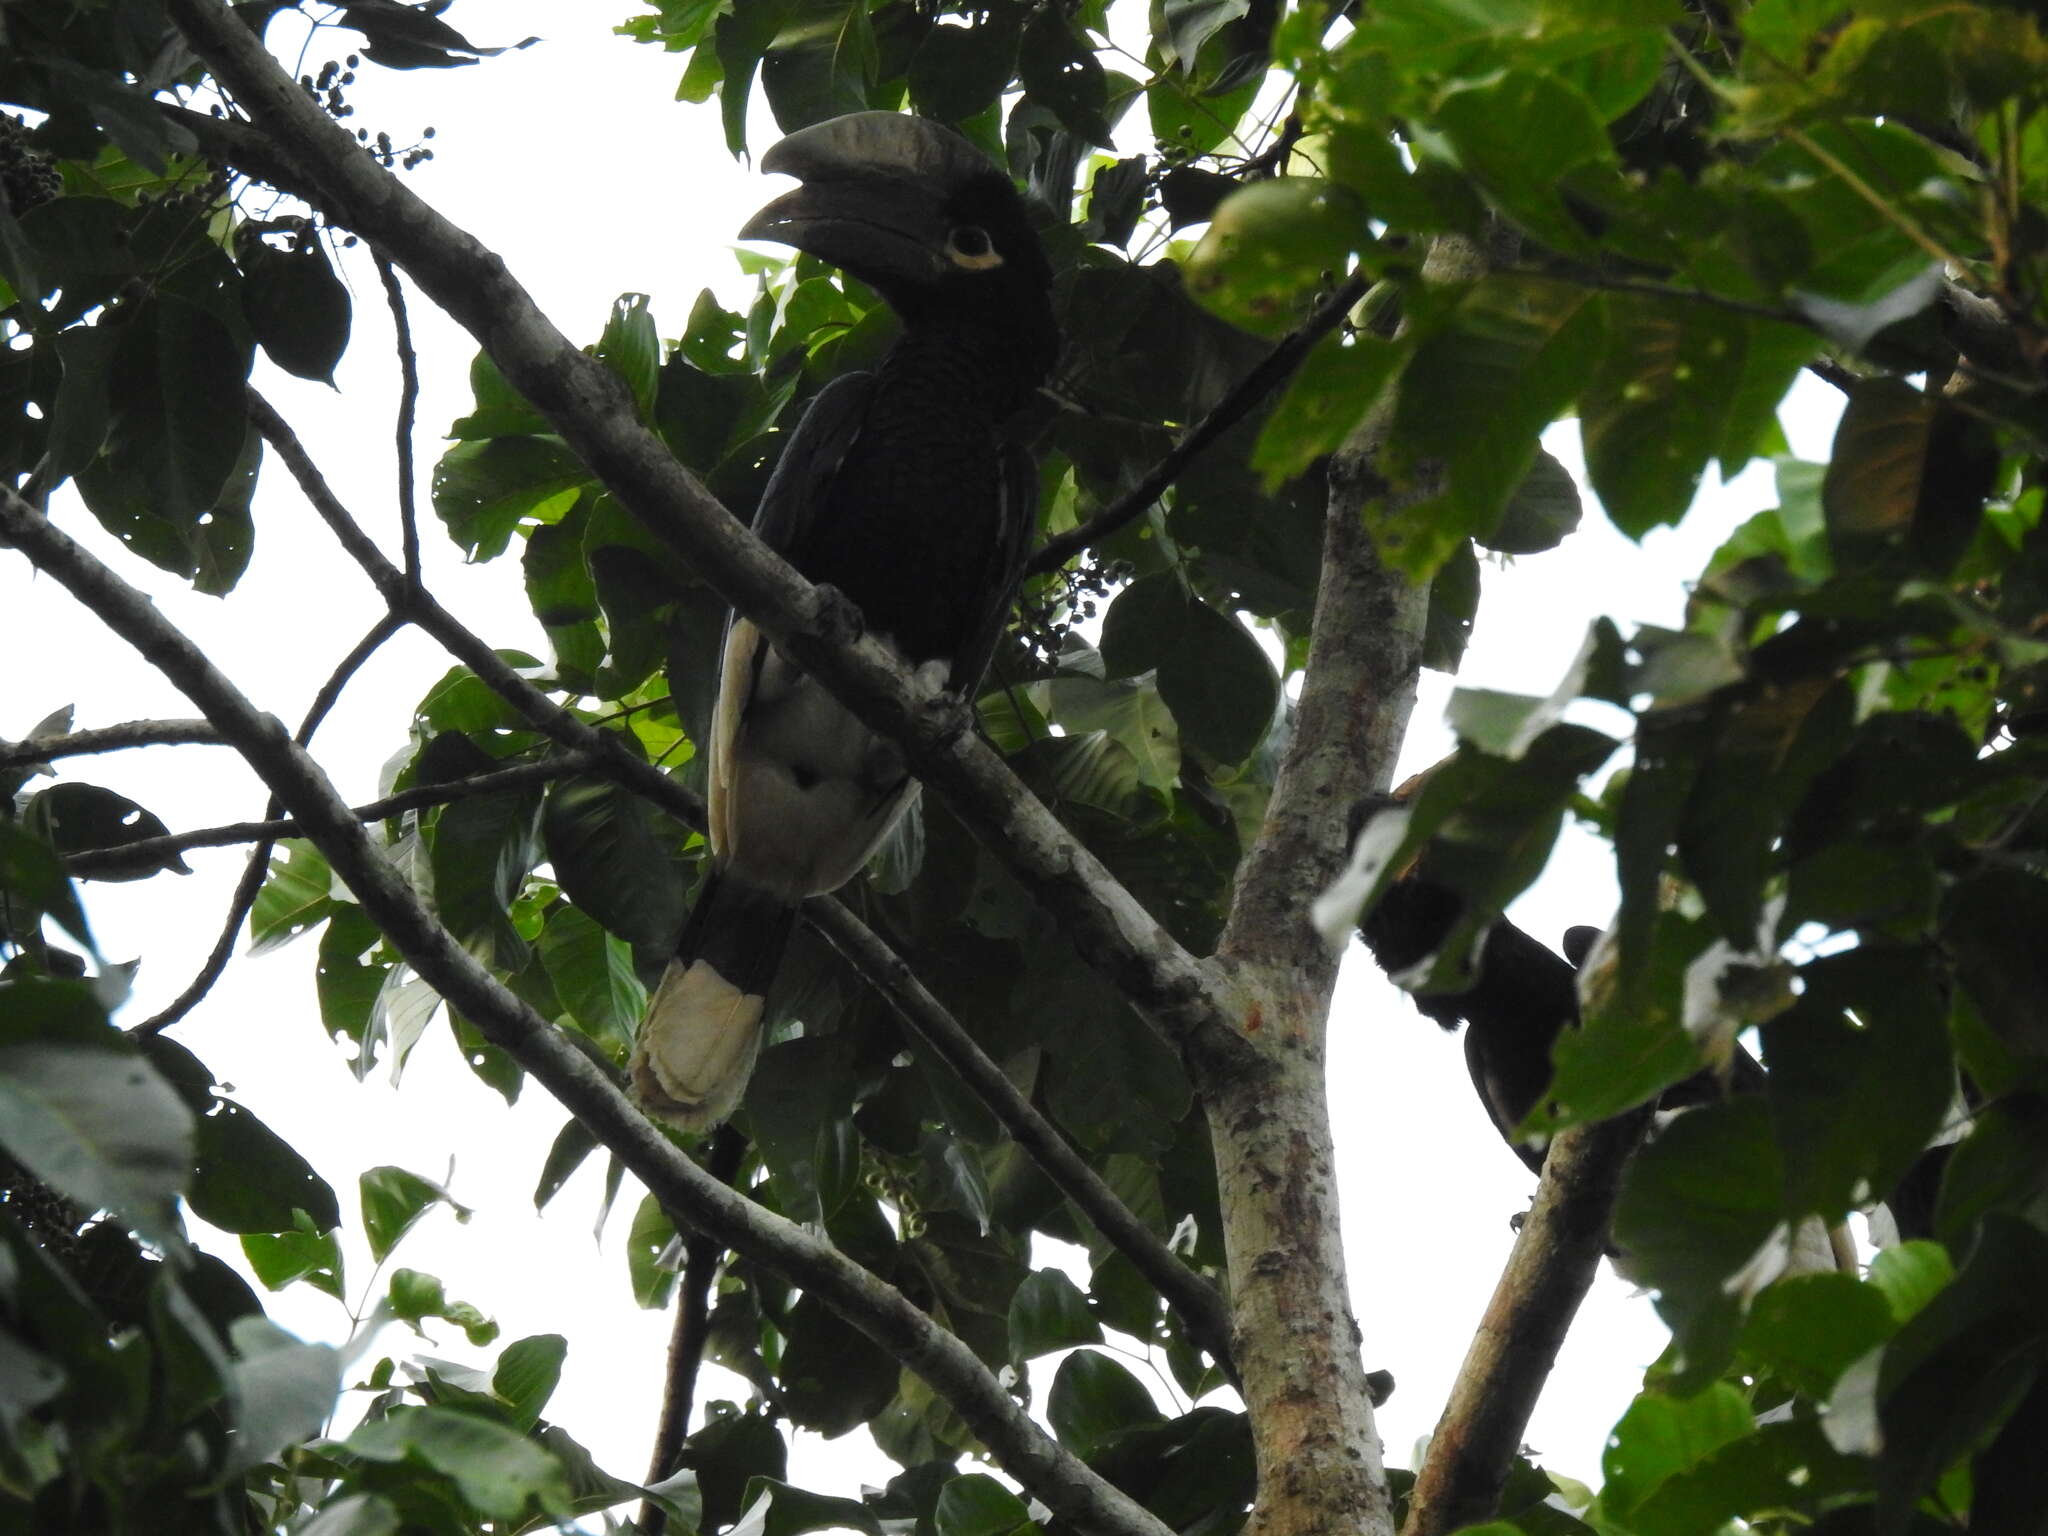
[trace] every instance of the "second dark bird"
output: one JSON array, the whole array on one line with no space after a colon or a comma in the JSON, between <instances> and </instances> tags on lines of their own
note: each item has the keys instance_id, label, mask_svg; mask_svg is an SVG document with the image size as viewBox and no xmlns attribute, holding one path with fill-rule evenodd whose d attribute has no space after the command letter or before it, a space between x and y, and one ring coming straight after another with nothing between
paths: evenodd
<instances>
[{"instance_id":1,"label":"second dark bird","mask_svg":"<svg viewBox=\"0 0 2048 1536\"><path fill-rule=\"evenodd\" d=\"M782 242L827 261L874 287L902 321L901 337L876 371L841 376L816 396L784 451L756 512L753 531L813 582L831 584L860 607L866 625L930 683L971 696L993 656L1036 524L1036 474L1028 454L1000 431L1048 375L1058 350L1049 265L1010 177L956 133L926 120L880 112L852 114L790 134L764 155L761 168L802 182L749 220L740 236ZM708 756L710 871L638 1034L631 1070L635 1094L649 1112L690 1130L725 1120L742 1096L760 1043L764 1001L803 899L838 888L861 868L918 791L902 757L769 644L749 620L736 616L728 624Z\"/></svg>"}]
</instances>

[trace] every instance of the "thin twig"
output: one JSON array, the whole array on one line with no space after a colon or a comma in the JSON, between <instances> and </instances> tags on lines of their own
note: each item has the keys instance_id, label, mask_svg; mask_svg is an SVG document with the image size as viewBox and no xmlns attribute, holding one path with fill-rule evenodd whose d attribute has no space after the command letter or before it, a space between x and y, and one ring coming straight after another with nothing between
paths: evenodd
<instances>
[{"instance_id":1,"label":"thin twig","mask_svg":"<svg viewBox=\"0 0 2048 1536\"><path fill-rule=\"evenodd\" d=\"M1490 1519L1539 1395L1602 1257L1623 1164L1651 1121L1653 1105L1614 1119L1563 1131L1552 1141L1535 1198L1456 1379L1412 1491L1403 1536L1439 1536Z\"/></svg>"},{"instance_id":2,"label":"thin twig","mask_svg":"<svg viewBox=\"0 0 2048 1536\"><path fill-rule=\"evenodd\" d=\"M216 985L233 953L235 942L260 893L268 868L275 840L267 836L258 839L246 861L215 944L192 981L170 1004L129 1031L136 1037L152 1037L182 1020ZM304 747L337 703L344 689L380 646L402 627L403 620L387 611L340 662L318 692L293 740ZM273 793L266 808L266 819L275 818L283 808Z\"/></svg>"},{"instance_id":3,"label":"thin twig","mask_svg":"<svg viewBox=\"0 0 2048 1536\"><path fill-rule=\"evenodd\" d=\"M15 742L0 742L0 769L35 765L67 757L100 754L148 746L165 745L222 745L220 734L205 720L164 719L135 721Z\"/></svg>"},{"instance_id":4,"label":"thin twig","mask_svg":"<svg viewBox=\"0 0 2048 1536\"><path fill-rule=\"evenodd\" d=\"M401 389L396 422L397 496L401 519L403 566L408 583L417 589L421 583L421 554L416 501L416 477L414 441L419 384L418 366L403 290L391 260L380 250L373 252L375 264L385 291L394 322L394 342L401 370Z\"/></svg>"},{"instance_id":5,"label":"thin twig","mask_svg":"<svg viewBox=\"0 0 2048 1536\"><path fill-rule=\"evenodd\" d=\"M1027 575L1059 570L1068 560L1143 515L1178 478L1188 462L1237 424L1294 373L1317 343L1337 327L1370 287L1370 278L1361 271L1348 278L1323 299L1306 322L1285 337L1240 379L1199 422L1195 423L1136 485L1088 522L1052 538L1033 555L1026 568Z\"/></svg>"},{"instance_id":6,"label":"thin twig","mask_svg":"<svg viewBox=\"0 0 2048 1536\"><path fill-rule=\"evenodd\" d=\"M675 1473L693 1409L698 1375L708 1339L712 1289L718 1265L726 1251L724 1245L703 1231L693 1230L688 1238L677 1303L677 1315L670 1342L661 1409L646 1481L651 1488ZM747 1145L746 1137L729 1123L717 1132L705 1161L705 1171L727 1187L735 1187ZM651 1498L643 1503L637 1525L641 1536L665 1536L667 1511Z\"/></svg>"},{"instance_id":7,"label":"thin twig","mask_svg":"<svg viewBox=\"0 0 2048 1536\"><path fill-rule=\"evenodd\" d=\"M1048 1436L970 1349L903 1294L807 1230L721 1185L676 1148L576 1047L457 943L352 815L318 765L273 719L256 708L157 607L11 491L0 487L0 533L185 692L284 801L371 920L435 991L542 1084L645 1184L663 1207L685 1213L692 1225L785 1277L907 1365L942 1398L1006 1471L1055 1514L1098 1536L1167 1536L1169 1528ZM242 23L219 13L207 40ZM175 0L188 27L200 0Z\"/></svg>"},{"instance_id":8,"label":"thin twig","mask_svg":"<svg viewBox=\"0 0 2048 1536\"><path fill-rule=\"evenodd\" d=\"M70 855L63 861L67 873L84 878L115 878L152 869L173 856L195 849L233 846L262 839L281 839L302 835L297 822L289 816L201 828ZM430 785L418 786L354 808L357 818L367 823L384 820L408 812L590 772L600 765L599 753L565 750L542 759Z\"/></svg>"},{"instance_id":9,"label":"thin twig","mask_svg":"<svg viewBox=\"0 0 2048 1536\"><path fill-rule=\"evenodd\" d=\"M1183 1320L1190 1336L1234 1382L1229 1306L1216 1288L1188 1266L1149 1230L1073 1149L1052 1123L1039 1113L904 961L836 897L819 897L805 903L803 917L889 1002L910 1030L968 1085L1034 1161L1118 1250L1125 1254Z\"/></svg>"}]
</instances>

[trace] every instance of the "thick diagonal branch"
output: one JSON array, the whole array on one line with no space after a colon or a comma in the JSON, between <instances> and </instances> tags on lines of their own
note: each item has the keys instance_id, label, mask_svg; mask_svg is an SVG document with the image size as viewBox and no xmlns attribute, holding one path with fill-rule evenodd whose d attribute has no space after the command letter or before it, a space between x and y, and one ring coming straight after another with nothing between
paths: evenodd
<instances>
[{"instance_id":1,"label":"thick diagonal branch","mask_svg":"<svg viewBox=\"0 0 2048 1536\"><path fill-rule=\"evenodd\" d=\"M686 558L714 588L869 725L903 745L914 769L1061 923L1078 950L1189 1057L1241 1058L1240 1043L1204 965L1186 952L974 734L966 707L917 683L881 641L861 632L857 610L831 590L812 586L733 518L640 421L625 387L604 364L575 347L545 318L499 257L427 206L328 119L219 0L171 0L171 14L219 81L277 144L279 158L312 179L318 207L402 264L417 285L477 338L512 385L537 409L627 510Z\"/></svg>"},{"instance_id":2,"label":"thick diagonal branch","mask_svg":"<svg viewBox=\"0 0 2048 1536\"><path fill-rule=\"evenodd\" d=\"M810 1233L728 1189L680 1153L582 1053L457 944L383 855L311 757L274 718L261 712L142 594L123 582L12 491L0 489L0 532L191 698L277 795L383 933L437 992L551 1092L666 1205L687 1214L693 1226L790 1279L888 1351L933 1388L993 1452L1000 1465L1050 1508L1088 1530L1124 1536L1166 1536L1168 1528L1046 1436L969 1349L896 1290Z\"/></svg>"},{"instance_id":3,"label":"thick diagonal branch","mask_svg":"<svg viewBox=\"0 0 2048 1536\"><path fill-rule=\"evenodd\" d=\"M1601 1260L1623 1165L1647 1126L1653 1109L1648 1106L1617 1119L1561 1132L1552 1142L1535 1199L1476 1332L1416 1479L1402 1536L1439 1536L1491 1518L1538 1397Z\"/></svg>"}]
</instances>

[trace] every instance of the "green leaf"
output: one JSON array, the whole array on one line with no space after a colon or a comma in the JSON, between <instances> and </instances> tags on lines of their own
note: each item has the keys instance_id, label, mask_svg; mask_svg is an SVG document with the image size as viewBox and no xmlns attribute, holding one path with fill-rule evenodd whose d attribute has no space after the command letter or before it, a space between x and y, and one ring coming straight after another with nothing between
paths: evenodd
<instances>
[{"instance_id":1,"label":"green leaf","mask_svg":"<svg viewBox=\"0 0 2048 1536\"><path fill-rule=\"evenodd\" d=\"M459 444L441 457L434 471L432 497L434 507L450 536L472 561L491 560L504 551L514 530L524 522L547 523L561 519L591 479L588 472L560 441L538 437L503 437Z\"/></svg>"},{"instance_id":2,"label":"green leaf","mask_svg":"<svg viewBox=\"0 0 2048 1536\"><path fill-rule=\"evenodd\" d=\"M175 1089L107 1025L82 984L18 980L0 989L0 1145L35 1177L86 1210L112 1209L150 1240L176 1247L180 1240L172 1207L190 1175L194 1149L194 1117Z\"/></svg>"},{"instance_id":3,"label":"green leaf","mask_svg":"<svg viewBox=\"0 0 2048 1536\"><path fill-rule=\"evenodd\" d=\"M677 1282L677 1269L662 1261L678 1241L677 1230L653 1195L645 1195L636 1210L627 1240L627 1257L630 1280L635 1301L644 1309L659 1310L666 1306Z\"/></svg>"},{"instance_id":4,"label":"green leaf","mask_svg":"<svg viewBox=\"0 0 2048 1536\"><path fill-rule=\"evenodd\" d=\"M420 1324L428 1318L445 1320L458 1326L472 1345L481 1346L494 1341L499 1331L498 1325L470 1303L450 1300L439 1277L400 1266L393 1271L387 1289L387 1301L391 1314L406 1322L424 1336Z\"/></svg>"},{"instance_id":5,"label":"green leaf","mask_svg":"<svg viewBox=\"0 0 2048 1536\"><path fill-rule=\"evenodd\" d=\"M1113 678L1155 669L1160 696L1174 716L1182 737L1220 763L1234 766L1252 753L1272 724L1279 688L1278 679L1262 648L1235 620L1217 612L1188 589L1177 573L1168 571L1141 579L1119 593L1104 622L1102 645L1105 664Z\"/></svg>"},{"instance_id":6,"label":"green leaf","mask_svg":"<svg viewBox=\"0 0 2048 1536\"><path fill-rule=\"evenodd\" d=\"M933 1518L938 1536L1004 1536L1029 1522L1029 1511L1018 1497L989 1475L972 1473L950 1479L940 1492Z\"/></svg>"},{"instance_id":7,"label":"green leaf","mask_svg":"<svg viewBox=\"0 0 2048 1536\"><path fill-rule=\"evenodd\" d=\"M1787 1276L1757 1294L1743 1328L1739 1346L1745 1358L1764 1366L1804 1395L1816 1401L1825 1401L1844 1370L1889 1338L1899 1322L1879 1287L1839 1273Z\"/></svg>"},{"instance_id":8,"label":"green leaf","mask_svg":"<svg viewBox=\"0 0 2048 1536\"><path fill-rule=\"evenodd\" d=\"M327 918L336 906L331 897L334 881L324 857L307 841L287 838L278 844L284 858L273 856L268 877L251 911L249 955L257 955L276 949Z\"/></svg>"},{"instance_id":9,"label":"green leaf","mask_svg":"<svg viewBox=\"0 0 2048 1536\"><path fill-rule=\"evenodd\" d=\"M348 344L353 309L348 291L335 274L320 239L309 232L301 236L291 250L276 249L250 227L238 242L237 258L244 276L240 291L243 313L257 341L280 368L302 378L333 384L333 372Z\"/></svg>"},{"instance_id":10,"label":"green leaf","mask_svg":"<svg viewBox=\"0 0 2048 1536\"><path fill-rule=\"evenodd\" d=\"M1747 336L1740 323L1704 306L1611 293L1598 300L1608 311L1607 350L1581 397L1581 423L1589 480L1613 523L1626 534L1639 539L1656 525L1677 523L1689 509L1707 461L1719 452L1729 410L1744 376Z\"/></svg>"},{"instance_id":11,"label":"green leaf","mask_svg":"<svg viewBox=\"0 0 2048 1536\"><path fill-rule=\"evenodd\" d=\"M662 362L662 347L646 294L628 293L616 299L596 349L598 357L627 385L641 420L652 421Z\"/></svg>"},{"instance_id":12,"label":"green leaf","mask_svg":"<svg viewBox=\"0 0 2048 1536\"><path fill-rule=\"evenodd\" d=\"M1554 548L1578 527L1583 510L1577 485L1561 462L1540 447L1529 470L1512 494L1498 524L1478 541L1489 549L1506 554L1535 554Z\"/></svg>"},{"instance_id":13,"label":"green leaf","mask_svg":"<svg viewBox=\"0 0 2048 1536\"><path fill-rule=\"evenodd\" d=\"M1954 1281L1919 1311L1886 1348L1878 1374L1879 1414L1886 1453L1879 1466L1879 1519L1898 1522L1962 1453L1990 1432L2024 1395L2036 1377L2048 1337L2048 1297L2037 1280L2048 1268L2048 1235L2026 1223L1996 1213L1984 1222L1979 1239Z\"/></svg>"},{"instance_id":14,"label":"green leaf","mask_svg":"<svg viewBox=\"0 0 2048 1536\"><path fill-rule=\"evenodd\" d=\"M399 1406L379 1420L362 1425L343 1443L346 1451L370 1461L417 1460L451 1480L465 1502L480 1515L492 1520L515 1521L535 1503L545 1512L565 1506L570 1494L562 1466L542 1448L511 1430L457 1409Z\"/></svg>"},{"instance_id":15,"label":"green leaf","mask_svg":"<svg viewBox=\"0 0 2048 1536\"><path fill-rule=\"evenodd\" d=\"M639 796L606 780L588 777L560 780L551 786L542 807L540 830L547 857L564 892L578 908L633 945L651 950L672 947L687 911L687 882L667 850L680 846L684 835L671 821L654 813Z\"/></svg>"},{"instance_id":16,"label":"green leaf","mask_svg":"<svg viewBox=\"0 0 2048 1536\"><path fill-rule=\"evenodd\" d=\"M1027 1361L1038 1356L1075 1345L1102 1342L1102 1328L1088 1308L1087 1299L1071 1279L1059 1270L1035 1270L1019 1287L1010 1305L1009 1322L1012 1355L1019 1361Z\"/></svg>"},{"instance_id":17,"label":"green leaf","mask_svg":"<svg viewBox=\"0 0 2048 1536\"><path fill-rule=\"evenodd\" d=\"M1318 459L1337 450L1375 404L1402 361L1403 350L1394 343L1367 334L1348 339L1333 337L1320 343L1299 368L1280 401L1266 417L1249 466L1260 474L1268 492L1310 469Z\"/></svg>"},{"instance_id":18,"label":"green leaf","mask_svg":"<svg viewBox=\"0 0 2048 1536\"><path fill-rule=\"evenodd\" d=\"M1106 114L1109 94L1107 73L1085 36L1077 36L1063 13L1043 11L1035 13L1023 30L1018 58L1018 77L1026 95L1039 106L1054 113L1061 126L1088 143L1104 149L1113 148L1111 126Z\"/></svg>"},{"instance_id":19,"label":"green leaf","mask_svg":"<svg viewBox=\"0 0 2048 1536\"><path fill-rule=\"evenodd\" d=\"M342 1254L336 1234L315 1232L310 1219L300 1212L293 1230L267 1234L244 1234L241 1239L242 1250L259 1282L272 1291L302 1280L340 1301L344 1299Z\"/></svg>"},{"instance_id":20,"label":"green leaf","mask_svg":"<svg viewBox=\"0 0 2048 1536\"><path fill-rule=\"evenodd\" d=\"M537 787L471 795L442 807L432 827L431 864L435 905L442 923L457 940L479 958L501 970L519 970L526 962L528 948L510 921L509 908L541 852L536 834L542 795Z\"/></svg>"},{"instance_id":21,"label":"green leaf","mask_svg":"<svg viewBox=\"0 0 2048 1536\"><path fill-rule=\"evenodd\" d=\"M1878 1191L1890 1191L1943 1125L1954 1092L1946 978L1932 954L1871 943L1808 963L1799 973L1804 990L1792 1008L1763 1024L1764 1053L1770 1064L1769 1097L1776 1136L1785 1164L1785 1209L1793 1213L1816 1212L1834 1221Z\"/></svg>"},{"instance_id":22,"label":"green leaf","mask_svg":"<svg viewBox=\"0 0 2048 1536\"><path fill-rule=\"evenodd\" d=\"M830 1438L848 1433L881 1413L895 1395L902 1370L898 1359L811 1296L805 1296L789 1311L784 1332L787 1341L777 1374L783 1389L786 1412L793 1423Z\"/></svg>"},{"instance_id":23,"label":"green leaf","mask_svg":"<svg viewBox=\"0 0 2048 1536\"><path fill-rule=\"evenodd\" d=\"M381 1264L423 1215L436 1204L448 1203L459 1222L466 1222L472 1212L451 1197L443 1187L397 1166L385 1165L365 1170L358 1178L364 1235L373 1258Z\"/></svg>"},{"instance_id":24,"label":"green leaf","mask_svg":"<svg viewBox=\"0 0 2048 1536\"><path fill-rule=\"evenodd\" d=\"M1436 570L1468 534L1487 543L1497 535L1513 499L1539 461L1539 437L1590 378L1607 336L1603 305L1576 286L1536 278L1500 276L1477 283L1442 324L1424 335L1401 378L1392 445L1405 474L1429 463L1441 464L1443 494L1375 520L1376 537L1403 569L1419 576Z\"/></svg>"},{"instance_id":25,"label":"green leaf","mask_svg":"<svg viewBox=\"0 0 2048 1536\"><path fill-rule=\"evenodd\" d=\"M269 1461L287 1447L317 1435L334 1409L341 1387L339 1353L331 1346L304 1343L259 1316L238 1317L229 1330L237 1358L230 1369L229 1384L237 1409L226 1471L234 1475Z\"/></svg>"},{"instance_id":26,"label":"green leaf","mask_svg":"<svg viewBox=\"0 0 2048 1536\"><path fill-rule=\"evenodd\" d=\"M1731 1345L1740 1301L1723 1283L1754 1258L1781 1225L1778 1194L1783 1170L1770 1132L1766 1105L1752 1097L1698 1107L1676 1118L1634 1156L1624 1175L1614 1221L1616 1240L1630 1256L1631 1272L1656 1291L1658 1310L1679 1336L1688 1381L1713 1376Z\"/></svg>"},{"instance_id":27,"label":"green leaf","mask_svg":"<svg viewBox=\"0 0 2048 1536\"><path fill-rule=\"evenodd\" d=\"M926 33L913 56L908 71L908 86L913 106L919 115L959 124L996 102L1014 73L1021 30L1012 10L992 10L973 26L952 25L943 19Z\"/></svg>"},{"instance_id":28,"label":"green leaf","mask_svg":"<svg viewBox=\"0 0 2048 1536\"><path fill-rule=\"evenodd\" d=\"M493 1391L510 1407L518 1427L530 1430L558 1386L568 1341L560 1334L540 1334L516 1340L502 1351L492 1376Z\"/></svg>"},{"instance_id":29,"label":"green leaf","mask_svg":"<svg viewBox=\"0 0 2048 1536\"><path fill-rule=\"evenodd\" d=\"M599 1144L594 1134L578 1119L573 1117L566 1122L550 1147L533 1196L536 1209L544 1208Z\"/></svg>"},{"instance_id":30,"label":"green leaf","mask_svg":"<svg viewBox=\"0 0 2048 1536\"><path fill-rule=\"evenodd\" d=\"M1870 1281L1884 1296L1896 1320L1902 1323L1911 1319L1954 1278L1954 1267L1947 1250L1938 1243L1923 1240L1903 1243L1879 1251L1870 1265Z\"/></svg>"},{"instance_id":31,"label":"green leaf","mask_svg":"<svg viewBox=\"0 0 2048 1536\"><path fill-rule=\"evenodd\" d=\"M0 890L16 905L10 916L18 921L20 904L50 916L68 933L93 953L97 952L82 906L56 852L45 842L20 829L12 819L0 818Z\"/></svg>"},{"instance_id":32,"label":"green leaf","mask_svg":"<svg viewBox=\"0 0 2048 1536\"><path fill-rule=\"evenodd\" d=\"M23 830L46 843L61 855L118 848L143 839L165 836L169 832L162 820L122 794L90 784L68 781L47 787L29 798L20 818ZM86 877L122 881L145 878L162 870L190 873L182 857L172 852L143 867Z\"/></svg>"},{"instance_id":33,"label":"green leaf","mask_svg":"<svg viewBox=\"0 0 2048 1536\"><path fill-rule=\"evenodd\" d=\"M124 347L115 371L116 435L150 434L146 461L163 470L162 494L193 518L212 508L244 452L247 427L242 395L251 362L249 347L206 309L167 294L159 296L149 309L155 324L130 347ZM129 388L122 388L128 368L138 369ZM152 345L152 355L145 357L142 347Z\"/></svg>"},{"instance_id":34,"label":"green leaf","mask_svg":"<svg viewBox=\"0 0 2048 1536\"><path fill-rule=\"evenodd\" d=\"M320 1231L336 1227L341 1218L335 1192L294 1149L245 1107L222 1097L197 1125L197 1166L187 1198L194 1212L212 1225L235 1234L290 1231L302 1211Z\"/></svg>"},{"instance_id":35,"label":"green leaf","mask_svg":"<svg viewBox=\"0 0 2048 1536\"><path fill-rule=\"evenodd\" d=\"M1752 1412L1738 1390L1725 1382L1715 1382L1698 1395L1684 1398L1648 1393L1638 1397L1615 1427L1601 1461L1606 1482L1601 1495L1602 1511L1624 1518L1644 1503L1667 1479L1696 1466L1718 1450L1750 1434L1754 1427Z\"/></svg>"},{"instance_id":36,"label":"green leaf","mask_svg":"<svg viewBox=\"0 0 2048 1536\"><path fill-rule=\"evenodd\" d=\"M1249 183L1223 201L1212 216L1209 228L1186 263L1187 292L1214 315L1253 333L1277 338L1298 324L1318 292L1348 268L1350 253L1370 249L1373 238L1362 206L1346 186L1318 179L1283 177Z\"/></svg>"},{"instance_id":37,"label":"green leaf","mask_svg":"<svg viewBox=\"0 0 2048 1536\"><path fill-rule=\"evenodd\" d=\"M1846 1495L1866 1491L1871 1476L1867 1459L1841 1454L1830 1445L1819 1424L1804 1420L1766 1424L1724 1445L1674 1473L1628 1515L1628 1528L1645 1536L1690 1536L1723 1529L1737 1516L1790 1509L1823 1510Z\"/></svg>"},{"instance_id":38,"label":"green leaf","mask_svg":"<svg viewBox=\"0 0 2048 1536\"><path fill-rule=\"evenodd\" d=\"M648 997L634 970L631 950L625 942L602 929L579 909L562 905L549 916L539 944L542 962L562 1004L584 1033L621 1051L630 1046Z\"/></svg>"},{"instance_id":39,"label":"green leaf","mask_svg":"<svg viewBox=\"0 0 2048 1536\"><path fill-rule=\"evenodd\" d=\"M1146 1387L1119 1362L1095 1350L1081 1349L1068 1356L1060 1365L1047 1401L1047 1417L1060 1443L1084 1458L1092 1457L1134 1429L1161 1422L1163 1418Z\"/></svg>"},{"instance_id":40,"label":"green leaf","mask_svg":"<svg viewBox=\"0 0 2048 1536\"><path fill-rule=\"evenodd\" d=\"M1554 75L1509 68L1472 82L1455 84L1441 99L1433 123L1462 167L1498 198L1510 215L1546 243L1567 251L1587 248L1587 233L1560 194L1574 173L1610 162L1614 155L1602 117L1584 93Z\"/></svg>"},{"instance_id":41,"label":"green leaf","mask_svg":"<svg viewBox=\"0 0 2048 1536\"><path fill-rule=\"evenodd\" d=\"M1822 492L1830 548L1838 568L1851 569L1878 561L1896 562L1902 552L1936 575L1950 571L1974 538L1999 469L1999 451L1988 427L1949 402L1934 399L1897 380L1875 380L1854 390L1838 426Z\"/></svg>"}]
</instances>

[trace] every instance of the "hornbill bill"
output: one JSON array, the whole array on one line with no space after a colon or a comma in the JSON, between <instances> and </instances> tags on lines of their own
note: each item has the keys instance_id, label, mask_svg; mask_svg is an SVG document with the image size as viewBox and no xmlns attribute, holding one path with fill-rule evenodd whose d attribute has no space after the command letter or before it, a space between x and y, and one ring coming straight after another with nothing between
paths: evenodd
<instances>
[{"instance_id":1,"label":"hornbill bill","mask_svg":"<svg viewBox=\"0 0 2048 1536\"><path fill-rule=\"evenodd\" d=\"M801 181L750 219L740 237L777 241L824 259L875 288L903 323L900 338L876 370L839 377L817 395L785 448L754 516L753 531L813 582L832 585L927 683L970 695L997 645L1036 523L1036 475L1030 456L1001 431L1051 370L1058 348L1049 265L1009 176L957 134L928 120L868 111L817 124L785 137L762 157L762 169ZM630 1072L637 1098L651 1113L689 1130L726 1119L741 1098L759 1046L766 993L804 898L836 890L861 868L918 791L901 754L795 667L744 616L728 620L708 754L709 872L639 1032Z\"/></svg>"}]
</instances>

